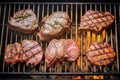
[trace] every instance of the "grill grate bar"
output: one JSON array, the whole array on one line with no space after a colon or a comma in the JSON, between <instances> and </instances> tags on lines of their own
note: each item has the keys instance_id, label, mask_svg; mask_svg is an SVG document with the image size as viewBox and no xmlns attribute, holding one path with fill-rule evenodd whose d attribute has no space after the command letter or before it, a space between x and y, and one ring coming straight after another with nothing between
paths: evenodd
<instances>
[{"instance_id":1,"label":"grill grate bar","mask_svg":"<svg viewBox=\"0 0 120 80\"><path fill-rule=\"evenodd\" d=\"M107 43L108 41L108 33L105 29L106 34L105 32L106 36L105 34L106 39L105 37ZM104 67L104 72L107 72L108 70L107 66ZM106 4L105 3L104 8L105 6L104 11L106 11ZM102 70L102 66L100 69Z\"/></svg>"},{"instance_id":2,"label":"grill grate bar","mask_svg":"<svg viewBox=\"0 0 120 80\"><path fill-rule=\"evenodd\" d=\"M80 7L82 8L80 8L81 12L80 18L81 16L82 18L82 10L83 12L82 7L82 3ZM82 63L83 64L82 62L83 60L82 53L81 55L80 53L81 57L80 55L81 60L81 65ZM82 43L80 46L81 48L80 47L81 54L82 52ZM81 38L80 41L81 43L82 39L82 35L79 37ZM82 64L81 67L81 73L83 70Z\"/></svg>"},{"instance_id":3,"label":"grill grate bar","mask_svg":"<svg viewBox=\"0 0 120 80\"><path fill-rule=\"evenodd\" d=\"M88 45L88 40L89 40L87 35L89 35L87 34L91 32L88 32L84 35L86 35L86 46L85 44L86 48L86 51L88 51L88 47L87 49ZM87 71L88 69L88 61L86 60L85 64L87 65L85 66ZM85 6L85 10L87 13L88 7L88 5Z\"/></svg>"},{"instance_id":4,"label":"grill grate bar","mask_svg":"<svg viewBox=\"0 0 120 80\"><path fill-rule=\"evenodd\" d=\"M38 22L40 22L40 17L39 19L40 15L39 13L40 11L40 5L37 5L37 12ZM38 36L36 36L36 41L38 41ZM41 44L40 42L41 46L43 45Z\"/></svg>"},{"instance_id":5,"label":"grill grate bar","mask_svg":"<svg viewBox=\"0 0 120 80\"><path fill-rule=\"evenodd\" d=\"M115 35L112 34L113 32L111 28L110 32L111 36L110 34L111 45L113 48L113 36ZM111 13L111 5L109 3L109 10ZM112 65L112 71L114 71L114 67L116 66Z\"/></svg>"},{"instance_id":6,"label":"grill grate bar","mask_svg":"<svg viewBox=\"0 0 120 80\"><path fill-rule=\"evenodd\" d=\"M2 6L0 4L0 14L1 16L1 8ZM2 46L0 42L0 50ZM1 53L0 54L0 59L1 57ZM1 18L2 17L0 17L0 18ZM1 52L1 49L0 51Z\"/></svg>"},{"instance_id":7,"label":"grill grate bar","mask_svg":"<svg viewBox=\"0 0 120 80\"><path fill-rule=\"evenodd\" d=\"M66 5L66 11L68 14L68 5ZM66 40L68 38L68 34L66 32Z\"/></svg>"},{"instance_id":8,"label":"grill grate bar","mask_svg":"<svg viewBox=\"0 0 120 80\"><path fill-rule=\"evenodd\" d=\"M117 22L116 17L117 19L116 12L117 14L116 9L116 5L114 3L114 9L115 21L115 41L116 39L115 43L116 41L116 46L114 47L116 47L117 59L117 65L116 63L118 71L119 73L119 61L118 48L118 40L117 36L118 38L117 33L118 33L117 30ZM120 9L120 8L119 7L119 9Z\"/></svg>"},{"instance_id":9,"label":"grill grate bar","mask_svg":"<svg viewBox=\"0 0 120 80\"><path fill-rule=\"evenodd\" d=\"M2 46L3 42L2 41L3 41L3 37L4 33L3 35L4 30L4 26L5 22L4 24L5 20L5 16L6 10L6 6L5 4L4 11L3 18L2 27L1 40L1 41L0 53L2 53L1 50L4 48L2 47L3 45ZM4 71L4 61L3 63L3 73ZM5 54L3 54L3 55L4 55Z\"/></svg>"},{"instance_id":10,"label":"grill grate bar","mask_svg":"<svg viewBox=\"0 0 120 80\"><path fill-rule=\"evenodd\" d=\"M38 22L40 22L39 19L39 15L40 17L39 13L40 9L40 5L37 5L37 12ZM38 40L38 36L37 35L35 39L36 39L37 42ZM42 43L39 44L42 46ZM40 66L39 69L38 71L40 71ZM41 64L38 65L41 66Z\"/></svg>"},{"instance_id":11,"label":"grill grate bar","mask_svg":"<svg viewBox=\"0 0 120 80\"><path fill-rule=\"evenodd\" d=\"M73 4L71 4L71 18L70 16L72 23L73 21L73 16L72 18L73 14ZM71 40L72 38L72 34L70 36ZM72 33L72 29L71 28L71 33Z\"/></svg>"},{"instance_id":12,"label":"grill grate bar","mask_svg":"<svg viewBox=\"0 0 120 80\"><path fill-rule=\"evenodd\" d=\"M0 4L27 4L28 6L28 3L31 4L44 4L42 5L46 4L50 4L57 5L66 4L64 5L68 4L71 4L71 2L63 2L65 3L61 2L33 2L35 3L31 2L19 2L20 3L14 2L1 2ZM72 3L75 4L86 4L84 5L90 4L94 4L92 5L97 4L99 5L100 4L106 5L104 4L120 4L118 3L110 3L112 2L108 3L106 3L94 2L96 3L92 2L76 2L78 3L74 2Z\"/></svg>"},{"instance_id":13,"label":"grill grate bar","mask_svg":"<svg viewBox=\"0 0 120 80\"><path fill-rule=\"evenodd\" d=\"M8 29L7 27L6 33L6 37L5 46L7 45L7 39ZM3 61L3 68L4 68L4 59ZM10 9L10 7L8 8ZM10 14L10 10L9 11ZM8 14L8 16L9 16L9 15ZM4 69L3 69L3 70L4 70Z\"/></svg>"},{"instance_id":14,"label":"grill grate bar","mask_svg":"<svg viewBox=\"0 0 120 80\"><path fill-rule=\"evenodd\" d=\"M5 22L4 24L5 20L5 16L6 10L6 5L5 3L4 10L3 18L2 25L2 29L1 38L1 42L0 53L2 53L2 49L4 48L2 46L3 42L2 44L3 39L4 29Z\"/></svg>"},{"instance_id":15,"label":"grill grate bar","mask_svg":"<svg viewBox=\"0 0 120 80\"><path fill-rule=\"evenodd\" d=\"M5 47L6 47L8 39L8 27L7 25L6 36ZM8 21L10 16L11 4L9 6L8 17L7 21ZM4 68L5 62L4 64L4 59L3 61L3 66ZM4 70L5 69L3 69L3 70ZM8 69L8 71L9 71L9 70Z\"/></svg>"},{"instance_id":16,"label":"grill grate bar","mask_svg":"<svg viewBox=\"0 0 120 80\"><path fill-rule=\"evenodd\" d=\"M15 39L14 35L15 37L15 33L14 33L11 31L10 44L14 43L13 42L14 37ZM15 69L14 65L10 65L12 66L9 66L9 68L12 68L12 72L16 72L14 71ZM13 13L15 13L16 8L16 4L14 4L14 8ZM16 34L17 34L17 33L16 32Z\"/></svg>"}]
</instances>

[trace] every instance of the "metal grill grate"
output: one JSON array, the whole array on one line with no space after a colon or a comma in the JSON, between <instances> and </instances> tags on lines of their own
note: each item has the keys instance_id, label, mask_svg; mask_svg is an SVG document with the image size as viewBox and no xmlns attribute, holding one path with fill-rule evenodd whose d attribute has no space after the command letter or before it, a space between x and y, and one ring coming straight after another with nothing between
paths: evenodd
<instances>
[{"instance_id":1,"label":"metal grill grate","mask_svg":"<svg viewBox=\"0 0 120 80\"><path fill-rule=\"evenodd\" d=\"M13 2L9 3L0 3L0 74L39 74L43 75L45 74L54 75L58 74L59 75L63 75L68 74L75 75L83 74L81 75L88 74L119 74L119 62L118 43L118 37L117 28L120 27L120 4L110 3L33 3L29 2L29 3L22 2L16 3ZM45 50L46 46L47 48L48 43L40 41L38 37L36 34L37 32L31 35L25 35L21 33L13 31L8 29L8 21L9 17L13 15L16 11L24 9L28 9L28 8L33 10L36 14L39 20L39 25L41 25L41 19L48 14L51 14L52 12L59 11L67 11L72 21L72 24L70 32L65 34L62 38L71 38L75 40L76 40L79 45L80 49L80 55L77 61L72 63L64 61L62 64L58 63L50 68L48 68L43 58L42 62L35 67L33 67L24 63L18 63L14 65L9 65L5 64L4 59L3 61L5 50L6 45L10 43L19 42L23 40L24 39L33 39L39 42L40 44L43 48ZM82 32L78 31L78 28L80 24L80 17L89 9L97 10L102 11L110 11L115 17L115 21L112 26L108 29L103 31L101 34L97 35L89 31L87 32ZM105 41L110 43L113 48L115 49L117 56L117 57L115 61L112 65L106 66L94 66L90 64L87 60L85 56L85 52L89 50L89 48L90 44L96 41L104 40L105 38Z\"/></svg>"}]
</instances>

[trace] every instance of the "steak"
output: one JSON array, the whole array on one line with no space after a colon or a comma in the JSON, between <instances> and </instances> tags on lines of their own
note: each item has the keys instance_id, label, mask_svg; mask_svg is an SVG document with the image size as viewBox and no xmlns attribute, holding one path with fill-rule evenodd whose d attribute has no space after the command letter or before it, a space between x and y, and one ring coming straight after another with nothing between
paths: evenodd
<instances>
[{"instance_id":1,"label":"steak","mask_svg":"<svg viewBox=\"0 0 120 80\"><path fill-rule=\"evenodd\" d=\"M79 49L76 42L75 41L71 39L67 39L66 42L65 48L66 52L65 58L66 57L68 61L74 61L78 58L79 54ZM67 56L68 54L68 58Z\"/></svg>"},{"instance_id":2,"label":"steak","mask_svg":"<svg viewBox=\"0 0 120 80\"><path fill-rule=\"evenodd\" d=\"M35 55L28 59L27 63L32 65L35 66L39 63L41 62L43 56L43 52L42 52L40 53L39 53Z\"/></svg>"},{"instance_id":3,"label":"steak","mask_svg":"<svg viewBox=\"0 0 120 80\"><path fill-rule=\"evenodd\" d=\"M102 32L103 30L108 28L114 21L114 16L109 12L103 12L91 10L87 11L81 18L80 26L79 29L82 30L88 30L98 33Z\"/></svg>"},{"instance_id":4,"label":"steak","mask_svg":"<svg viewBox=\"0 0 120 80\"><path fill-rule=\"evenodd\" d=\"M116 54L113 48L106 42L106 43L101 42L97 42L92 44L91 44L90 48L91 50L86 53L86 55L88 59L92 64L97 65L107 65L111 63L115 60Z\"/></svg>"},{"instance_id":5,"label":"steak","mask_svg":"<svg viewBox=\"0 0 120 80\"><path fill-rule=\"evenodd\" d=\"M22 47L20 43L16 43L12 44L8 44L5 51L5 55L4 59L6 63L10 64L14 64L19 61L19 57L23 52L22 51Z\"/></svg>"},{"instance_id":6,"label":"steak","mask_svg":"<svg viewBox=\"0 0 120 80\"><path fill-rule=\"evenodd\" d=\"M49 67L50 66L53 64L54 64L55 60L56 62L57 50L57 46L56 48L55 43L59 40L56 39L52 39L54 40L51 40L47 48L46 47L45 56L45 60Z\"/></svg>"},{"instance_id":7,"label":"steak","mask_svg":"<svg viewBox=\"0 0 120 80\"><path fill-rule=\"evenodd\" d=\"M20 43L22 43L23 52L24 54L22 56L22 61L24 61L35 66L40 62L41 62L43 56L43 52L41 46L38 44L39 43L33 40L25 40L27 39L24 40Z\"/></svg>"},{"instance_id":8,"label":"steak","mask_svg":"<svg viewBox=\"0 0 120 80\"><path fill-rule=\"evenodd\" d=\"M54 38L58 38L67 31L69 30L71 23L71 21L67 13L66 12L62 12L58 11L59 12L55 12L48 16L45 16L42 20L42 24L44 25L42 25L40 30L38 34L38 35L40 39L40 40L45 41L46 41L50 40Z\"/></svg>"},{"instance_id":9,"label":"steak","mask_svg":"<svg viewBox=\"0 0 120 80\"><path fill-rule=\"evenodd\" d=\"M45 60L48 65L48 67L52 66L55 62L61 62L66 59L66 60L71 62L76 60L78 58L79 54L79 49L75 41L71 39L64 40L66 39L62 39L56 40L58 39L52 39L47 48L46 47L45 56Z\"/></svg>"},{"instance_id":10,"label":"steak","mask_svg":"<svg viewBox=\"0 0 120 80\"><path fill-rule=\"evenodd\" d=\"M25 34L29 34L32 33L37 29L38 25L38 20L34 12L30 9L25 9L27 10L20 10L16 12L13 16L14 17L10 17L9 22L9 28L13 30L19 31Z\"/></svg>"}]
</instances>

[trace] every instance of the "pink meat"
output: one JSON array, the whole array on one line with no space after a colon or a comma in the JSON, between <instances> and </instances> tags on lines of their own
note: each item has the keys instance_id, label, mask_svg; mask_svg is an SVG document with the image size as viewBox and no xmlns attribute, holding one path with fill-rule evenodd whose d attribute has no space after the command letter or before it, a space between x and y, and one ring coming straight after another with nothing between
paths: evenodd
<instances>
[{"instance_id":1,"label":"pink meat","mask_svg":"<svg viewBox=\"0 0 120 80\"><path fill-rule=\"evenodd\" d=\"M57 53L57 49L55 45L55 42L58 40L54 39L49 43L49 44L47 48L46 47L45 56L45 60L48 65L49 66L53 64L56 58Z\"/></svg>"},{"instance_id":2,"label":"pink meat","mask_svg":"<svg viewBox=\"0 0 120 80\"><path fill-rule=\"evenodd\" d=\"M19 61L19 56L23 53L22 50L21 44L17 43L13 43L15 44L8 44L5 51L5 55L4 59L6 63L10 64L14 64Z\"/></svg>"},{"instance_id":3,"label":"pink meat","mask_svg":"<svg viewBox=\"0 0 120 80\"><path fill-rule=\"evenodd\" d=\"M68 39L66 42L66 54L70 57L67 57L67 60L70 61L74 61L78 58L79 54L79 49L75 41L71 39Z\"/></svg>"},{"instance_id":4,"label":"pink meat","mask_svg":"<svg viewBox=\"0 0 120 80\"><path fill-rule=\"evenodd\" d=\"M79 49L75 41L71 39L66 40L64 39L56 40L58 39L53 39L48 46L45 53L45 60L47 63L49 67L55 63L56 62L61 62L66 59L66 60L72 62L70 61L74 61L78 58L79 54Z\"/></svg>"}]
</instances>

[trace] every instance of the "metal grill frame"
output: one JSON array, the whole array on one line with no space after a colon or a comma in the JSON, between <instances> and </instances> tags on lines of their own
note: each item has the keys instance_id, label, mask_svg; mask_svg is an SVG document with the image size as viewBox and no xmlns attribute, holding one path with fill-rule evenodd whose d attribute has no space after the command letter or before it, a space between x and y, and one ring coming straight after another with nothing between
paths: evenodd
<instances>
[{"instance_id":1,"label":"metal grill frame","mask_svg":"<svg viewBox=\"0 0 120 80\"><path fill-rule=\"evenodd\" d=\"M0 71L0 74L3 75L9 75L7 74L15 75L19 75L17 74L22 75L115 75L115 76L120 74L119 71L119 55L120 55L118 51L118 35L117 30L118 32L117 28L120 24L120 4L118 3L90 3L92 2L86 3L79 3L81 2L75 3L76 2L69 3L63 2L65 3L59 2L60 3L54 2L56 3L50 2L47 3L43 2L33 2L35 3L29 2L1 2L0 5L0 15L1 17L2 7L3 9L2 5L4 5L3 13L3 17L2 21L1 19L2 23L0 23L1 30L0 34L1 33L0 40L1 38L0 51L0 57L1 59L4 55L3 51L1 50L5 49L5 46L9 43L13 43L13 40L14 32L9 33L12 35L9 37L8 38L9 30L7 24L8 19L10 15L14 15L10 13L11 11L11 6L14 5L14 10L13 10L15 13L16 9L16 5L18 5L18 10L22 9L21 8L21 5L23 5L23 10L27 4L28 8L31 8L31 5L33 5L32 8L33 11L35 11L35 5L38 5L36 15L37 13L37 17L40 18L44 17L45 15L45 14L44 10L46 9L45 5L47 5L47 10L46 14L49 14L49 5L55 5L53 6L57 5L55 6L63 5L60 9L64 11L64 5L66 6L65 12L66 10L67 12L71 12L70 17L72 19L72 23L74 23L71 25L75 27L75 40L77 40L78 36L78 29L77 29L79 25L78 18L82 16L83 14L83 5L90 5L90 9L92 9L92 5L93 5L96 7L93 9L97 10L97 5L100 5L100 10L102 10L102 5L104 5L104 6L106 12L106 8L105 6L110 5L108 6L114 6L114 10L111 9L111 7L109 9L110 12L114 11L113 14L114 12L115 20L114 24L115 36L115 49L117 56L116 63L115 65L117 69L117 71L105 72L90 72L92 71L88 72L85 72L81 70L78 72L74 71L76 72L66 72L68 71L61 72L57 71L55 72L49 71L51 72L47 72L47 68L44 69L44 71L38 72L34 72L34 69L33 72L26 72L28 71L23 72L19 72L19 69L18 72L14 71L15 70L8 72L10 71L4 71L5 64L3 61L2 67ZM111 46L113 46L113 41L112 37L113 35L112 36L113 31L111 28L110 31L111 37L110 35L111 42ZM15 34L15 41L18 41L18 35L16 31ZM27 36L28 39L33 39L34 36L33 35L31 36ZM116 15L117 11L115 10L119 10L119 20L117 17L117 13ZM42 13L40 13L40 5L42 5ZM80 10L81 15L78 14L78 6ZM106 32L106 41L108 41L108 35ZM70 4L71 6L70 11L69 11L68 7ZM85 6L85 11L87 11L88 7ZM52 12L54 12L54 10L56 9L52 8ZM56 11L58 11L59 7L55 7L57 8ZM70 39L71 38L74 36L70 35ZM6 15L8 15L7 19L6 21ZM4 37L5 36L5 40L3 44ZM34 38L37 40L38 40L38 37ZM64 38L67 38L67 34L65 35L66 37ZM19 38L22 40L22 38L25 38L23 37ZM18 68L20 68L20 65L18 65ZM41 46L43 45L41 41ZM83 54L79 54L82 56L83 56ZM7 13L6 9L7 11L8 9L8 14ZM10 5L9 6L9 7L6 6ZM7 41L10 40L10 42ZM44 45L47 46L47 45L48 44ZM83 44L79 45L82 46L82 45ZM46 64L43 65L46 66ZM42 17L39 16L41 15ZM71 32L72 34L72 29ZM75 64L74 62L73 65ZM74 65L73 68L75 67ZM102 68L101 66L100 69ZM74 12L73 10L74 8ZM74 15L74 19L73 17ZM40 20L42 19L38 19ZM41 25L40 23L39 25ZM6 27L6 31L5 29ZM21 34L20 32L19 34ZM5 35L3 34L7 34ZM25 36L26 38L26 35ZM87 44L86 45L87 47ZM81 61L82 63L82 60ZM81 67L82 69L82 66ZM88 69L88 66L87 67Z\"/></svg>"}]
</instances>

